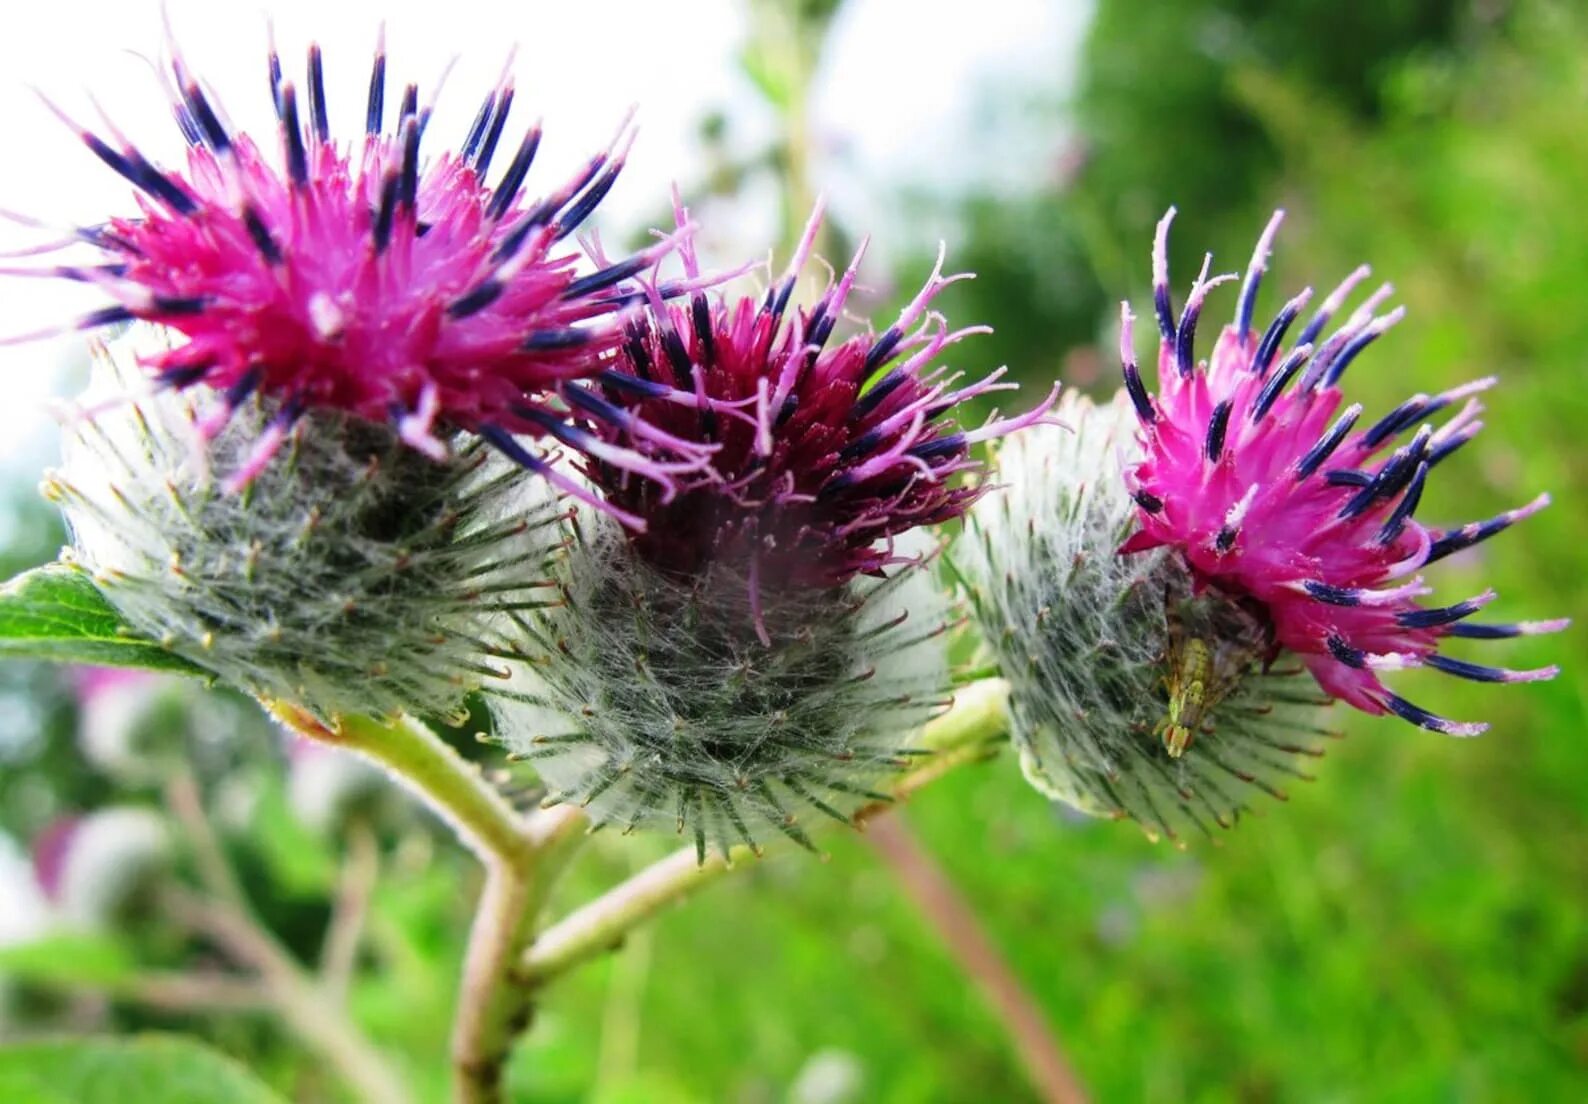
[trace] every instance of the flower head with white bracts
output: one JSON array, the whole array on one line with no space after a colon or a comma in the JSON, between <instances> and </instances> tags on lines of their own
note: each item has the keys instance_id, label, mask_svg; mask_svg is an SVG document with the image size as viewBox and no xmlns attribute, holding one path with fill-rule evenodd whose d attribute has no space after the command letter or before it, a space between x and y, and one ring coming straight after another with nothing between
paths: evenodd
<instances>
[{"instance_id":1,"label":"flower head with white bracts","mask_svg":"<svg viewBox=\"0 0 1588 1104\"><path fill-rule=\"evenodd\" d=\"M1126 472L1141 527L1120 549L1127 554L1168 545L1182 553L1199 584L1260 606L1272 627L1273 647L1300 655L1324 691L1370 714L1390 712L1425 728L1452 735L1475 735L1487 726L1448 720L1411 703L1383 684L1381 671L1422 665L1479 682L1516 682L1551 678L1558 668L1517 671L1474 664L1439 652L1448 637L1488 639L1557 631L1565 619L1488 625L1465 620L1495 597L1492 590L1449 606L1425 607L1423 569L1510 526L1548 505L1547 494L1489 520L1445 529L1430 529L1414 517L1427 477L1438 464L1472 438L1480 428L1478 394L1495 384L1491 376L1433 395L1417 394L1363 430L1361 404L1344 407L1343 374L1361 352L1403 317L1403 308L1376 314L1392 290L1384 285L1326 336L1328 325L1369 270L1363 265L1330 293L1287 348L1284 340L1312 296L1309 288L1285 303L1265 332L1253 328L1256 297L1282 211L1265 228L1241 286L1234 322L1219 335L1209 361L1195 359L1195 331L1209 291L1236 276L1208 277L1210 255L1176 319L1168 281L1167 240L1173 209L1159 223L1154 252L1154 296L1160 336L1157 395L1147 392L1133 352L1130 305L1124 304L1121 346L1125 384L1136 413L1144 458ZM1436 429L1427 420L1453 406L1457 412Z\"/></svg>"}]
</instances>

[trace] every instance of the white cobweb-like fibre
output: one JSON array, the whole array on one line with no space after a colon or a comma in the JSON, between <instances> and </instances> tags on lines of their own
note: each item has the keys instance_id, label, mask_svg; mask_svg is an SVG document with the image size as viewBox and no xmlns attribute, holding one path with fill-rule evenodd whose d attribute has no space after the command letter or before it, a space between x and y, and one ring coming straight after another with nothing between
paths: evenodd
<instances>
[{"instance_id":1,"label":"white cobweb-like fibre","mask_svg":"<svg viewBox=\"0 0 1588 1104\"><path fill-rule=\"evenodd\" d=\"M859 805L881 798L877 785L907 762L911 734L943 704L949 677L943 639L951 609L928 564L899 566L887 579L863 579L833 590L780 590L775 579L761 581L761 616L771 645L759 640L745 575L720 565L687 582L663 576L636 558L614 522L585 513L557 577L565 595L562 607L521 619L526 656L506 689L489 695L498 738L517 756L531 760L557 799L584 804L596 823L688 833L702 855L708 843L725 849L782 834L810 847L806 826L812 812L845 821Z\"/></svg>"},{"instance_id":2,"label":"white cobweb-like fibre","mask_svg":"<svg viewBox=\"0 0 1588 1104\"><path fill-rule=\"evenodd\" d=\"M1012 732L1027 779L1044 794L1095 815L1132 817L1153 837L1231 826L1245 810L1253 787L1282 798L1287 780L1308 777L1299 764L1319 754L1328 732L1327 700L1288 655L1265 671L1263 626L1235 603L1211 593L1196 596L1182 561L1166 549L1121 557L1116 550L1133 529L1135 510L1121 473L1135 451L1135 417L1123 393L1104 406L1071 393L1057 412L1068 428L1039 426L1003 443L996 453L996 489L978 502L952 554L985 639L1011 685ZM1157 729L1165 716L1174 636L1202 640L1210 650L1215 683L1223 693L1181 758L1171 758Z\"/></svg>"},{"instance_id":3,"label":"white cobweb-like fibre","mask_svg":"<svg viewBox=\"0 0 1588 1104\"><path fill-rule=\"evenodd\" d=\"M203 388L128 398L142 374L133 362L138 348L125 340L97 353L92 394L119 396L68 425L62 466L46 480L45 491L61 505L71 531L72 555L135 629L255 696L288 698L326 718L339 713L452 712L481 681L497 673L486 661L506 613L540 601L543 566L556 542L557 505L536 480L475 443L460 441L450 459L437 463L401 443L390 428L335 414L311 413L298 421L275 456L242 491L226 489L225 478L246 463L276 411L259 401L246 402L212 440L203 441L197 427L222 399ZM159 334L134 331L139 341L164 340Z\"/></svg>"}]
</instances>

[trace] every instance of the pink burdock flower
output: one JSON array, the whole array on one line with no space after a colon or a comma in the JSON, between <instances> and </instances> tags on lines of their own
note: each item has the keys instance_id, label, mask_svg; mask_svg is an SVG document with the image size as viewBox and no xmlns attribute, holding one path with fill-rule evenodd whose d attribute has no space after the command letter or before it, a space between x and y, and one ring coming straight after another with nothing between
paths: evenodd
<instances>
[{"instance_id":1,"label":"pink burdock flower","mask_svg":"<svg viewBox=\"0 0 1588 1104\"><path fill-rule=\"evenodd\" d=\"M565 384L595 375L622 335L614 315L635 299L626 282L672 249L675 238L583 276L568 239L596 209L622 168L632 133L626 122L610 147L592 157L576 176L543 198L529 199L524 184L542 135L538 122L525 132L494 181L489 180L515 96L508 76L488 93L460 146L431 159L420 154L432 110L408 84L392 118L386 106L386 56L382 45L375 55L361 135L347 142L333 139L319 50L311 46L304 88L287 79L272 48L268 75L279 129L262 143L236 130L173 48L170 69L174 114L188 145L184 167L158 167L106 122L105 137L68 121L98 157L137 188L139 213L75 233L101 253L99 263L60 265L49 273L94 284L115 301L78 322L83 330L138 319L165 325L187 339L145 361L158 384L180 388L202 383L225 397L200 431L213 437L238 405L255 393L272 401L277 415L232 483L244 484L261 469L305 412L327 409L393 425L407 444L439 460L448 454L445 435L459 429L476 432L541 472L545 461L512 445L510 434L542 435L548 418L564 417L554 397ZM616 457L654 473L636 457Z\"/></svg>"},{"instance_id":2,"label":"pink burdock flower","mask_svg":"<svg viewBox=\"0 0 1588 1104\"><path fill-rule=\"evenodd\" d=\"M1154 288L1160 335L1159 394L1148 395L1133 355L1129 306L1124 307L1122 346L1125 382L1136 411L1145 458L1126 473L1142 527L1120 549L1127 554L1166 545L1182 552L1198 582L1243 601L1256 599L1272 627L1273 646L1300 654L1323 690L1370 714L1392 712L1427 729L1454 735L1475 735L1487 726L1443 719L1393 693L1379 678L1383 670L1425 666L1468 679L1507 683L1551 678L1558 668L1515 671L1479 665L1439 653L1444 637L1501 638L1559 630L1566 620L1484 625L1464 621L1494 597L1493 590L1449 606L1425 607L1422 569L1510 526L1548 505L1548 495L1486 521L1444 529L1427 529L1414 515L1429 472L1479 431L1477 395L1496 382L1491 376L1435 395L1417 394L1364 430L1356 429L1362 405L1344 408L1340 380L1356 356L1402 317L1403 309L1375 314L1392 289L1382 286L1326 338L1323 331L1369 270L1362 266L1330 294L1287 349L1284 338L1312 295L1309 288L1288 302L1261 336L1251 326L1257 292L1283 212L1275 215L1260 239L1241 289L1234 324L1223 329L1209 362L1196 361L1193 338L1208 291L1235 276L1209 277L1206 261L1177 321L1170 298L1166 247L1172 208L1159 225L1154 254ZM1437 430L1425 421L1458 402L1459 410Z\"/></svg>"},{"instance_id":3,"label":"pink burdock flower","mask_svg":"<svg viewBox=\"0 0 1588 1104\"><path fill-rule=\"evenodd\" d=\"M644 531L584 523L554 568L560 601L522 622L520 662L506 688L490 696L497 735L516 755L533 760L553 799L579 802L596 822L689 831L702 858L707 846L751 845L773 831L813 847L801 818L817 814L844 823L861 804L882 799L877 784L908 761L903 752L916 729L944 705L949 683L945 633L957 618L930 569L931 539L917 529L958 517L979 493L958 478L975 467L973 444L1046 418L1051 399L1027 414L964 429L954 421L960 403L1008 387L998 373L964 387L933 362L945 348L976 329L953 331L929 305L950 281L937 269L894 324L881 331L835 336L860 258L805 308L790 302L821 222L817 210L786 273L762 296L738 298L697 292L675 307L653 292L649 318L632 323L612 372L581 396L590 434L631 451L691 444L711 451L702 471L679 474L675 496L604 461L598 449L582 448L587 474L618 510L646 523ZM688 243L680 247L687 281L698 279Z\"/></svg>"},{"instance_id":4,"label":"pink burdock flower","mask_svg":"<svg viewBox=\"0 0 1588 1104\"><path fill-rule=\"evenodd\" d=\"M608 440L639 451L658 439L673 450L689 444L711 449L709 466L680 476L675 496L593 456L588 471L613 504L648 523L633 539L642 557L662 571L692 576L711 563L740 563L756 589L760 579L791 587L833 587L898 562L893 540L907 531L959 517L982 490L955 477L979 467L970 447L1045 418L1053 396L1025 414L966 429L954 421L957 409L975 397L1015 387L1002 381L1003 368L968 386L934 362L947 346L985 327L952 330L929 305L942 289L964 276L942 276L942 255L927 282L889 328L832 340L865 250L863 242L849 268L808 307L790 309L790 296L821 224L818 207L786 272L763 296L731 298L695 292L688 303L669 307L653 292L650 318L630 325L614 371L603 377L604 397L581 394L593 425ZM688 243L680 250L690 282L699 278ZM691 393L697 402L680 402L678 393Z\"/></svg>"}]
</instances>

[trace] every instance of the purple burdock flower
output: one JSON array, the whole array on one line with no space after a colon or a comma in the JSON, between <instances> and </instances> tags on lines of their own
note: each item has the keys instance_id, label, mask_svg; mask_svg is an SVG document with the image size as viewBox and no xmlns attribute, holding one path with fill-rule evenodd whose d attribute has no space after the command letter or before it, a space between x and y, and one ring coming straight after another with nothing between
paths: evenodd
<instances>
[{"instance_id":1,"label":"purple burdock flower","mask_svg":"<svg viewBox=\"0 0 1588 1104\"><path fill-rule=\"evenodd\" d=\"M967 400L1015 385L1002 382L1003 368L968 386L932 363L947 346L986 327L950 330L942 316L927 308L944 287L967 276L942 276L942 255L924 287L885 331L833 339L866 246L863 242L850 267L807 308L790 308L790 297L821 224L818 207L785 274L760 297L732 298L695 291L686 304L668 305L653 293L650 318L630 323L614 370L603 377L604 396L580 395L598 432L632 452L660 443L675 450L709 449L709 465L678 477L678 493L631 478L628 472L592 453L586 469L613 505L647 523L633 539L640 556L660 570L685 577L716 563L739 563L751 581L753 601L761 579L796 588L836 587L861 574L877 575L899 559L892 542L909 530L958 518L984 489L955 478L979 467L970 447L1044 419L1054 396L1019 417L990 419L977 429L958 426L953 417ZM680 249L689 283L700 279L691 247Z\"/></svg>"},{"instance_id":2,"label":"purple burdock flower","mask_svg":"<svg viewBox=\"0 0 1588 1104\"><path fill-rule=\"evenodd\" d=\"M102 135L66 119L98 157L137 189L139 214L79 230L73 237L99 250L98 262L55 266L47 274L94 284L114 301L76 324L87 330L136 319L161 324L186 338L145 361L157 384L182 389L201 383L224 397L199 429L214 437L239 405L255 394L270 401L275 416L229 481L234 489L254 479L305 413L327 410L392 424L406 444L438 460L449 454L446 436L457 429L477 433L525 465L564 483L545 461L513 443L510 434L542 435L566 413L558 392L597 373L622 336L615 316L636 299L627 281L673 249L677 236L586 275L578 274L579 252L566 244L614 185L633 135L626 121L613 143L554 192L529 199L524 184L542 136L537 122L512 145L505 132L515 93L507 75L487 94L460 146L431 159L420 155L431 112L411 83L388 111L384 44L377 48L360 135L348 141L332 137L320 49L310 47L305 85L288 80L272 47L268 79L279 127L262 143L234 128L173 47L169 75L174 114L188 146L184 167L158 167L107 122ZM606 458L666 481L667 465L613 450ZM508 161L493 183L487 179L499 158Z\"/></svg>"},{"instance_id":3,"label":"purple burdock flower","mask_svg":"<svg viewBox=\"0 0 1588 1104\"><path fill-rule=\"evenodd\" d=\"M1489 377L1433 395L1417 394L1364 429L1356 429L1362 405L1347 406L1339 382L1357 355L1401 318L1403 310L1374 314L1391 289L1380 288L1327 337L1328 324L1369 270L1362 266L1326 298L1287 349L1284 339L1312 294L1309 288L1287 302L1265 332L1252 324L1258 287L1282 213L1268 223L1244 279L1233 324L1224 328L1208 362L1196 362L1193 339L1208 290L1235 276L1209 277L1206 261L1177 320L1170 296L1166 256L1171 210L1160 223L1154 253L1154 288L1160 336L1157 396L1147 393L1131 350L1129 305L1122 342L1125 382L1136 412L1144 458L1126 473L1141 527L1122 547L1128 553L1166 546L1182 553L1198 584L1262 609L1276 646L1298 654L1327 693L1371 714L1394 713L1422 727L1453 735L1474 735L1487 726L1446 720L1404 699L1382 684L1380 671L1420 666L1487 683L1553 678L1557 667L1515 672L1444 655L1439 649L1446 638L1491 639L1557 631L1567 620L1477 625L1466 620L1495 597L1493 590L1448 606L1426 607L1422 570L1499 532L1547 505L1548 495L1483 522L1431 530L1414 517L1426 480L1436 466L1475 435L1480 426L1477 395L1496 381ZM1427 420L1459 403L1456 413L1436 430Z\"/></svg>"},{"instance_id":4,"label":"purple burdock flower","mask_svg":"<svg viewBox=\"0 0 1588 1104\"><path fill-rule=\"evenodd\" d=\"M926 527L958 517L979 493L958 478L979 466L970 453L976 443L1046 419L1051 399L1026 414L965 430L953 421L958 405L1008 386L999 373L964 387L932 362L946 347L979 328L952 330L929 305L952 280L937 269L893 325L880 332L834 337L860 258L805 308L790 301L820 225L820 211L812 217L789 268L764 296L737 298L697 291L676 307L653 290L650 317L632 322L612 371L580 399L597 442L627 449L709 449L707 466L679 476L675 495L605 461L599 449L581 445L586 472L617 510L645 523L643 530L583 522L555 570L560 602L525 619L520 663L507 687L490 696L498 738L536 766L554 799L580 803L595 821L633 828L649 825L693 833L697 849L750 845L774 831L811 847L802 818L812 813L845 823L862 804L886 799L876 786L908 761L903 751L919 726L944 704L949 685L945 633L958 619L932 572ZM688 243L680 248L687 284L699 280Z\"/></svg>"}]
</instances>

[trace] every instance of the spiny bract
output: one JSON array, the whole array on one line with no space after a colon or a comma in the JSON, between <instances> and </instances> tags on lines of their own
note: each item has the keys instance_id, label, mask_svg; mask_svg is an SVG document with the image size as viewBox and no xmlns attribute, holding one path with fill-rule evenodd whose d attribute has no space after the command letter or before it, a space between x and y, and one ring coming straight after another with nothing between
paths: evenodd
<instances>
[{"instance_id":1,"label":"spiny bract","mask_svg":"<svg viewBox=\"0 0 1588 1104\"><path fill-rule=\"evenodd\" d=\"M204 393L163 392L78 415L69 426L62 469L48 476L44 491L63 508L71 533L71 554L134 628L251 694L290 699L327 718L338 713L444 712L457 709L468 692L496 672L484 659L503 613L539 603L545 591L540 568L557 539L556 506L536 481L474 441L441 463L405 446L391 429L334 412L316 412L299 421L282 443L282 456L240 494L222 488L274 412L263 399L246 405L206 448L195 427L210 410ZM157 334L139 333L96 355L96 391L125 395L139 349L164 340Z\"/></svg>"},{"instance_id":2,"label":"spiny bract","mask_svg":"<svg viewBox=\"0 0 1588 1104\"><path fill-rule=\"evenodd\" d=\"M925 564L833 588L785 587L762 580L759 629L743 573L721 564L686 579L661 573L638 556L616 522L587 513L579 518L580 535L556 573L564 604L521 622L526 660L506 689L489 694L498 738L517 756L532 761L559 800L583 803L595 821L629 830L650 825L692 834L702 860L709 841L725 851L779 832L809 847L804 816L813 811L845 823L859 805L885 798L873 787L906 764L910 734L939 707L948 681L942 637L950 611Z\"/></svg>"},{"instance_id":3,"label":"spiny bract","mask_svg":"<svg viewBox=\"0 0 1588 1104\"><path fill-rule=\"evenodd\" d=\"M1122 394L1103 407L1071 392L1060 404L1057 417L1070 428L1043 425L999 445L992 478L1003 487L978 501L952 554L986 643L1011 685L1012 736L1028 779L1043 793L1094 815L1130 816L1151 835L1177 839L1186 830L1231 826L1245 808L1250 786L1281 798L1286 779L1305 776L1304 759L1319 755L1328 730L1327 700L1293 661L1263 670L1267 642L1261 623L1220 599L1194 596L1189 574L1175 555L1162 551L1121 558L1115 551L1134 526L1135 506L1123 482L1122 464L1133 453L1131 408ZM1186 648L1194 640L1207 650L1204 708L1187 745L1174 755L1162 735Z\"/></svg>"}]
</instances>

